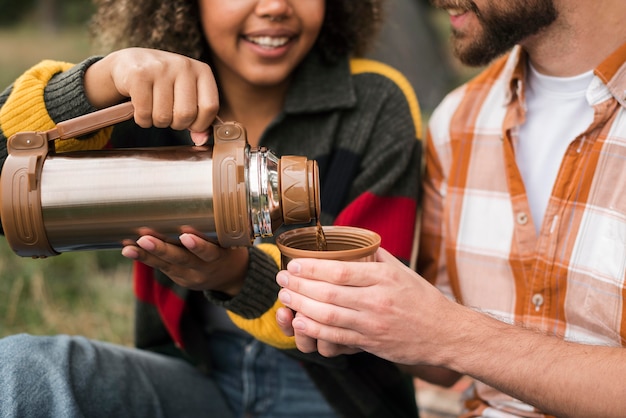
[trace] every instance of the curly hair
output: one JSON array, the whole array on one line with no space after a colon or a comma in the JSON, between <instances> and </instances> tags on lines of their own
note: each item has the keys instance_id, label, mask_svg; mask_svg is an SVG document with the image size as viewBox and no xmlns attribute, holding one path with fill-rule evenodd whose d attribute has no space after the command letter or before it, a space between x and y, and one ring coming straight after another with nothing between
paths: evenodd
<instances>
[{"instance_id":1,"label":"curly hair","mask_svg":"<svg viewBox=\"0 0 626 418\"><path fill-rule=\"evenodd\" d=\"M208 56L209 47L205 39L199 16L198 0L95 0L97 9L90 23L91 34L100 52L106 52L114 49L135 46L159 49L178 53L198 59ZM383 0L327 0L325 19L315 46L326 60L332 62L345 55L362 56L371 48L382 23Z\"/></svg>"}]
</instances>

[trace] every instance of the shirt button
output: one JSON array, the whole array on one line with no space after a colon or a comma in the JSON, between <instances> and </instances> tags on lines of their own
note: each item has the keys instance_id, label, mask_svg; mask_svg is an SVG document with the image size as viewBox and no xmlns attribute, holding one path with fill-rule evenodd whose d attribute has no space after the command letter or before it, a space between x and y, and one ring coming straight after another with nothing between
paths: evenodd
<instances>
[{"instance_id":1,"label":"shirt button","mask_svg":"<svg viewBox=\"0 0 626 418\"><path fill-rule=\"evenodd\" d=\"M538 293L533 295L531 300L535 307L535 310L538 311L543 304L544 303L544 299L542 295Z\"/></svg>"},{"instance_id":2,"label":"shirt button","mask_svg":"<svg viewBox=\"0 0 626 418\"><path fill-rule=\"evenodd\" d=\"M523 225L527 224L528 220L528 215L524 212L518 212L516 216L516 220L518 224Z\"/></svg>"}]
</instances>

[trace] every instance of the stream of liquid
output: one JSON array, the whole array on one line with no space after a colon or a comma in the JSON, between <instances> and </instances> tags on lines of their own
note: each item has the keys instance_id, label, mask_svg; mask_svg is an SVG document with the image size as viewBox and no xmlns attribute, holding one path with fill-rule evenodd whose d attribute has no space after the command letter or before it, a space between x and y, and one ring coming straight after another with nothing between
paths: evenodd
<instances>
[{"instance_id":1,"label":"stream of liquid","mask_svg":"<svg viewBox=\"0 0 626 418\"><path fill-rule=\"evenodd\" d=\"M318 251L326 251L327 249L327 244L326 237L319 219L318 218L316 225L316 246Z\"/></svg>"}]
</instances>

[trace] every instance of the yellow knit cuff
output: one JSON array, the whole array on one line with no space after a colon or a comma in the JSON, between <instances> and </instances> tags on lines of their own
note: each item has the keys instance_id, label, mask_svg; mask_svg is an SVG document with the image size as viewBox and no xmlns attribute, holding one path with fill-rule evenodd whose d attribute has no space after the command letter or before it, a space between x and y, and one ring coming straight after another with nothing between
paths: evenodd
<instances>
[{"instance_id":1,"label":"yellow knit cuff","mask_svg":"<svg viewBox=\"0 0 626 418\"><path fill-rule=\"evenodd\" d=\"M10 95L0 110L0 127L6 138L10 138L14 134L25 131L46 131L54 128L55 124L48 114L44 100L44 89L52 77L56 74L70 69L74 64L48 60L44 60L28 70L15 81ZM110 129L106 129L99 132L89 139L82 140L70 139L56 142L56 149L60 152L73 150L94 149L100 149L104 147L110 137Z\"/></svg>"},{"instance_id":2,"label":"yellow knit cuff","mask_svg":"<svg viewBox=\"0 0 626 418\"><path fill-rule=\"evenodd\" d=\"M284 306L280 301L276 300L275 304L266 312L258 318L252 319L247 319L228 311L228 315L237 326L253 335L254 337L263 342L279 349L291 349L296 348L294 337L287 337L279 328L275 318L277 309ZM279 267L280 265L280 251L274 244L258 244L257 248L271 256Z\"/></svg>"},{"instance_id":3,"label":"yellow knit cuff","mask_svg":"<svg viewBox=\"0 0 626 418\"><path fill-rule=\"evenodd\" d=\"M55 150L58 152L62 152L84 150L97 150L105 147L111 137L112 127L109 127L98 130L96 134L88 138L78 140L73 138L62 140L55 140Z\"/></svg>"}]
</instances>

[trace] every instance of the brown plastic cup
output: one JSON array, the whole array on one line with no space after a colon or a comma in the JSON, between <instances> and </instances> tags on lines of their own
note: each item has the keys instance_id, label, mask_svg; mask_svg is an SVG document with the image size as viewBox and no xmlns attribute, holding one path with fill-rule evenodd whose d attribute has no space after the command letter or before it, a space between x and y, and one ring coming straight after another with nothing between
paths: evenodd
<instances>
[{"instance_id":1,"label":"brown plastic cup","mask_svg":"<svg viewBox=\"0 0 626 418\"><path fill-rule=\"evenodd\" d=\"M375 232L362 228L346 226L324 226L323 230L326 238L327 249L323 251L317 249L317 227L296 228L280 234L276 239L276 244L281 252L281 267L285 268L290 260L296 258L308 258L327 259L347 261L375 261L375 252L380 247L381 237Z\"/></svg>"}]
</instances>

